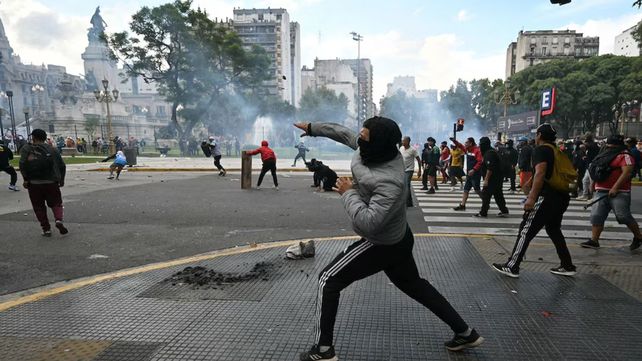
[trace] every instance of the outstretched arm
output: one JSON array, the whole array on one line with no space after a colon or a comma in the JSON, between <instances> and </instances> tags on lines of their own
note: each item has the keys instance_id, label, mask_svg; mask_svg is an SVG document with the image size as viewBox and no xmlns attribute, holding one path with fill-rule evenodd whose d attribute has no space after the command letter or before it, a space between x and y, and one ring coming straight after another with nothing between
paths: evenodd
<instances>
[{"instance_id":1,"label":"outstretched arm","mask_svg":"<svg viewBox=\"0 0 642 361\"><path fill-rule=\"evenodd\" d=\"M353 149L357 150L358 146L357 139L359 138L357 133L339 124L333 123L295 123L294 126L304 131L304 133L300 136L317 136L326 137L348 146Z\"/></svg>"}]
</instances>

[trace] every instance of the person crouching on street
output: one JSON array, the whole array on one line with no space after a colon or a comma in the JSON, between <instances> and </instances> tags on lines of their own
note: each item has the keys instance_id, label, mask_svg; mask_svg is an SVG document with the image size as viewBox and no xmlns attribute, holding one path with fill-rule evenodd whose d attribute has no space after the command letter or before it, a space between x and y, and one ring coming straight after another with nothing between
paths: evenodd
<instances>
[{"instance_id":1,"label":"person crouching on street","mask_svg":"<svg viewBox=\"0 0 642 361\"><path fill-rule=\"evenodd\" d=\"M117 151L116 153L102 160L102 163L114 158L114 162L110 166L110 176L106 179L115 179L113 174L116 170L116 180L119 180L119 177L122 170L127 164L127 161L123 151Z\"/></svg>"}]
</instances>

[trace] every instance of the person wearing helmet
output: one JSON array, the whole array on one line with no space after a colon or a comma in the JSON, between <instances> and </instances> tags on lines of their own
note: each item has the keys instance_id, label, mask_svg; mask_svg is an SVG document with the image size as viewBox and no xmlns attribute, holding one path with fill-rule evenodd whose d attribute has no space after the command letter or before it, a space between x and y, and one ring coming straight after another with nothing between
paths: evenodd
<instances>
[{"instance_id":1,"label":"person wearing helmet","mask_svg":"<svg viewBox=\"0 0 642 361\"><path fill-rule=\"evenodd\" d=\"M326 360L337 360L333 345L334 325L339 304L340 292L354 282L384 271L394 285L433 312L453 330L456 336L444 344L448 350L456 351L477 346L483 342L483 338L467 324L445 298L427 280L420 278L412 252L414 239L406 217L406 206L408 187L405 181L403 157L398 148L402 135L397 123L390 119L376 116L365 121L359 134L341 125L333 123L296 123L296 127L304 131L303 136L320 136L329 138L346 145L355 150L351 163L352 179L341 177L337 180L335 189L340 195L353 229L362 238L349 246L321 271L318 283L315 334L315 343L310 350L299 355L301 361ZM371 354L372 359L381 358Z\"/></svg>"}]
</instances>

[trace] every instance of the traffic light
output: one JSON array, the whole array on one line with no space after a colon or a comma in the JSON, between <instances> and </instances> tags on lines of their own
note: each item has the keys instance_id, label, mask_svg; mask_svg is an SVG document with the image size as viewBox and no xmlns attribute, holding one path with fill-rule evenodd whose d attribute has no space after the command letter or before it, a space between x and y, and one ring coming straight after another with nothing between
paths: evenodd
<instances>
[{"instance_id":1,"label":"traffic light","mask_svg":"<svg viewBox=\"0 0 642 361\"><path fill-rule=\"evenodd\" d=\"M567 4L571 2L571 0L550 0L551 4L557 4L561 6L562 5Z\"/></svg>"},{"instance_id":2,"label":"traffic light","mask_svg":"<svg viewBox=\"0 0 642 361\"><path fill-rule=\"evenodd\" d=\"M457 119L456 127L456 131L458 132L463 131L464 127L464 119L462 118L458 118L460 119Z\"/></svg>"}]
</instances>

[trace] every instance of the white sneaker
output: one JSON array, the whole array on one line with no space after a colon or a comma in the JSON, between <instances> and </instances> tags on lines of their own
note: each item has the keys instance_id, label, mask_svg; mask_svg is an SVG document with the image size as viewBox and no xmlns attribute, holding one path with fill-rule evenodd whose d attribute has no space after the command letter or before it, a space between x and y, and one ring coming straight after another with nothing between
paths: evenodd
<instances>
[{"instance_id":1,"label":"white sneaker","mask_svg":"<svg viewBox=\"0 0 642 361\"><path fill-rule=\"evenodd\" d=\"M259 190L262 188L259 186L257 186L256 189Z\"/></svg>"},{"instance_id":2,"label":"white sneaker","mask_svg":"<svg viewBox=\"0 0 642 361\"><path fill-rule=\"evenodd\" d=\"M280 189L278 188L280 187L276 186L273 188L278 191Z\"/></svg>"},{"instance_id":3,"label":"white sneaker","mask_svg":"<svg viewBox=\"0 0 642 361\"><path fill-rule=\"evenodd\" d=\"M20 190L16 187L18 186L13 185L9 185L8 188L10 190L14 191L18 191Z\"/></svg>"},{"instance_id":4,"label":"white sneaker","mask_svg":"<svg viewBox=\"0 0 642 361\"><path fill-rule=\"evenodd\" d=\"M454 192L455 191L455 187L453 186L450 187L450 192Z\"/></svg>"}]
</instances>

